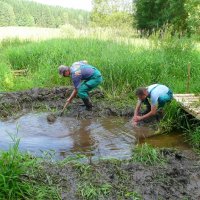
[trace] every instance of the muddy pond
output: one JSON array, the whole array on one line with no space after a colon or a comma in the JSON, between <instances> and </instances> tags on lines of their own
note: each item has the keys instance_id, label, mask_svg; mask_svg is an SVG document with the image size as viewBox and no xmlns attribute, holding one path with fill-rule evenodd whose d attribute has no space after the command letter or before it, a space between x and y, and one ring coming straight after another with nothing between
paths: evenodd
<instances>
[{"instance_id":1,"label":"muddy pond","mask_svg":"<svg viewBox=\"0 0 200 200\"><path fill-rule=\"evenodd\" d=\"M19 147L21 151L27 151L37 156L46 155L51 155L57 159L62 159L69 155L83 154L97 158L105 157L108 158L112 157L117 158L129 158L134 147L138 143L143 143L145 142L157 147L173 147L179 149L188 149L189 147L185 142L184 137L180 134L161 135L149 137L155 132L154 128L146 125L134 128L132 126L129 118L112 117L89 119L80 119L65 117L58 117L56 121L52 124L47 122L47 117L48 113L28 113L16 119L11 119L7 121L0 121L0 148L6 150L13 144L13 137L17 137L20 138L20 142Z\"/></svg>"}]
</instances>

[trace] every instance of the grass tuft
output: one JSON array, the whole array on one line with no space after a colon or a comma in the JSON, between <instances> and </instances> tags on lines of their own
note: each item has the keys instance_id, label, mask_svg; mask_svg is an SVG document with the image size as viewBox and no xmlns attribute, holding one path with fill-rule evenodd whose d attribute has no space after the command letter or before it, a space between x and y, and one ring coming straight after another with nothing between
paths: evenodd
<instances>
[{"instance_id":1,"label":"grass tuft","mask_svg":"<svg viewBox=\"0 0 200 200\"><path fill-rule=\"evenodd\" d=\"M20 140L15 138L14 144L7 152L3 151L0 154L0 199L7 199L11 200L20 199L35 199L61 199L58 190L51 184L43 183L39 176L42 172L41 164L38 159L33 157L28 154L23 154L19 152L19 144Z\"/></svg>"},{"instance_id":2,"label":"grass tuft","mask_svg":"<svg viewBox=\"0 0 200 200\"><path fill-rule=\"evenodd\" d=\"M109 183L105 183L101 185L94 185L90 183L82 183L84 184L80 184L78 188L78 194L84 199L90 200L95 199L99 199L100 197L104 197L104 200L106 196L110 194L112 187Z\"/></svg>"},{"instance_id":3,"label":"grass tuft","mask_svg":"<svg viewBox=\"0 0 200 200\"><path fill-rule=\"evenodd\" d=\"M193 128L195 129L190 129L186 131L187 133L188 138L189 138L188 140L191 145L198 151L200 152L200 128L199 126L197 127Z\"/></svg>"},{"instance_id":4,"label":"grass tuft","mask_svg":"<svg viewBox=\"0 0 200 200\"><path fill-rule=\"evenodd\" d=\"M159 149L155 148L154 148L146 143L144 144L142 144L142 146L137 145L133 152L132 158L131 160L135 162L139 162L144 164L147 165L164 164L166 160L165 160L163 156L160 152Z\"/></svg>"}]
</instances>

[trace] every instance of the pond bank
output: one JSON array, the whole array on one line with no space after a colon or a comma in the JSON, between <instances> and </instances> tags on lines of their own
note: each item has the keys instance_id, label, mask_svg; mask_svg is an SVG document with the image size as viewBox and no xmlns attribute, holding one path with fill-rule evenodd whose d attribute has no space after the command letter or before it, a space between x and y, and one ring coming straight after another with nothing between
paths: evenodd
<instances>
[{"instance_id":1,"label":"pond bank","mask_svg":"<svg viewBox=\"0 0 200 200\"><path fill-rule=\"evenodd\" d=\"M73 88L69 87L56 87L51 89L45 88L36 88L29 90L16 92L0 93L0 118L7 118L16 115L16 113L26 113L34 110L37 111L45 110L48 111L62 110L67 98L71 93ZM104 99L104 93L100 90L95 90L90 93L93 103L93 112L82 112L85 110L80 106L82 102L79 98L75 99L69 107L72 108L64 115L67 116L81 118L88 118L108 116L132 116L134 111L132 105L127 106L123 108L116 108L116 106L111 104L111 103Z\"/></svg>"},{"instance_id":2,"label":"pond bank","mask_svg":"<svg viewBox=\"0 0 200 200\"><path fill-rule=\"evenodd\" d=\"M184 152L179 152L168 150L163 150L164 158L168 161L164 164L156 163L152 166L146 165L129 160L129 161L110 160L100 161L97 163L92 163L91 160L87 160L89 164L81 164L77 162L71 162L60 165L50 164L45 166L45 172L55 181L54 183L62 190L61 195L63 200L88 199L139 199L143 200L158 199L182 200L185 199L196 200L200 198L200 170L199 161L193 154Z\"/></svg>"}]
</instances>

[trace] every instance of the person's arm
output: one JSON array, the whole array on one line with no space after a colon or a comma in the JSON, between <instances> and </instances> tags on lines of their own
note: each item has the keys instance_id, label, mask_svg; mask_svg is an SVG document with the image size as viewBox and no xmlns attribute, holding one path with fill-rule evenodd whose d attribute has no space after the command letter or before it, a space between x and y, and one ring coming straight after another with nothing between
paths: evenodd
<instances>
[{"instance_id":1,"label":"person's arm","mask_svg":"<svg viewBox=\"0 0 200 200\"><path fill-rule=\"evenodd\" d=\"M73 74L71 75L73 84L74 85L74 89L72 93L68 99L67 100L70 104L71 102L77 94L78 90L79 86L80 88L81 82L81 71L79 70L77 71Z\"/></svg>"},{"instance_id":2,"label":"person's arm","mask_svg":"<svg viewBox=\"0 0 200 200\"><path fill-rule=\"evenodd\" d=\"M77 94L77 89L75 87L74 89L70 96L67 100L70 104L73 99Z\"/></svg>"},{"instance_id":3,"label":"person's arm","mask_svg":"<svg viewBox=\"0 0 200 200\"><path fill-rule=\"evenodd\" d=\"M141 101L138 101L135 108L133 119L133 125L136 126L137 125L137 121L136 121L139 111L141 107Z\"/></svg>"},{"instance_id":4,"label":"person's arm","mask_svg":"<svg viewBox=\"0 0 200 200\"><path fill-rule=\"evenodd\" d=\"M138 116L139 111L141 107L141 101L138 101L136 105L136 107L134 113L134 117Z\"/></svg>"},{"instance_id":5,"label":"person's arm","mask_svg":"<svg viewBox=\"0 0 200 200\"><path fill-rule=\"evenodd\" d=\"M142 116L136 116L136 120L135 118L136 122L147 119L148 118L155 115L157 111L157 106L156 105L152 105L151 107L151 111L148 113Z\"/></svg>"}]
</instances>

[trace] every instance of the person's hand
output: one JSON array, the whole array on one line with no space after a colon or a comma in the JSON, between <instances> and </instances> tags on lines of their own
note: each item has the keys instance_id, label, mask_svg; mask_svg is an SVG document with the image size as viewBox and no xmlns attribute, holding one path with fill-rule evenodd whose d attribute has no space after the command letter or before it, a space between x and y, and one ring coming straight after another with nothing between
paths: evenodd
<instances>
[{"instance_id":1,"label":"person's hand","mask_svg":"<svg viewBox=\"0 0 200 200\"><path fill-rule=\"evenodd\" d=\"M138 122L142 120L142 117L140 116L135 116L134 119L135 122Z\"/></svg>"},{"instance_id":2,"label":"person's hand","mask_svg":"<svg viewBox=\"0 0 200 200\"><path fill-rule=\"evenodd\" d=\"M135 122L136 117L135 115L132 119L133 128L134 127L136 127L138 123L137 122L136 120Z\"/></svg>"},{"instance_id":3,"label":"person's hand","mask_svg":"<svg viewBox=\"0 0 200 200\"><path fill-rule=\"evenodd\" d=\"M138 123L139 122L133 121L133 127L137 127Z\"/></svg>"}]
</instances>

